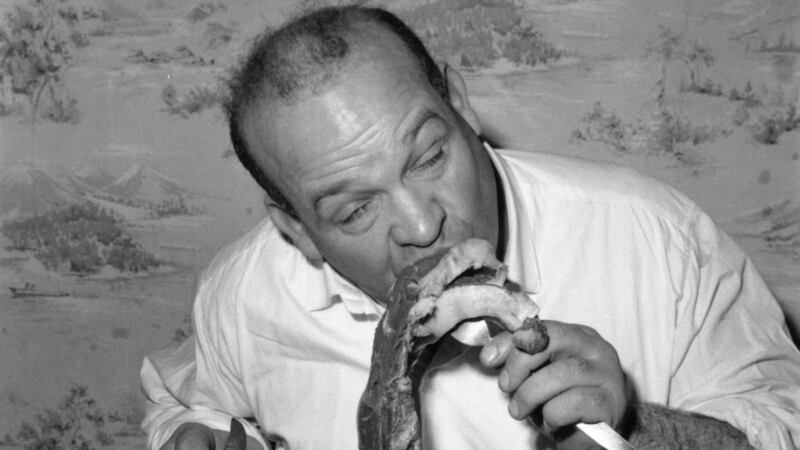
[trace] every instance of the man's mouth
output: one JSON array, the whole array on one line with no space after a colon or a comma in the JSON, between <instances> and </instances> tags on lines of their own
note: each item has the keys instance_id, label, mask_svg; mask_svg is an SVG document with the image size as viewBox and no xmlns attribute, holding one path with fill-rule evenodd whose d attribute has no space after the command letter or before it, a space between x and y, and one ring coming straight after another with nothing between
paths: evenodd
<instances>
[{"instance_id":1,"label":"man's mouth","mask_svg":"<svg viewBox=\"0 0 800 450\"><path fill-rule=\"evenodd\" d=\"M409 258L393 265L393 271L395 280L405 268L415 264L422 260L433 256L437 256L441 257L443 255L452 247L458 243L452 243L454 244L440 245L423 253L416 254L413 258Z\"/></svg>"}]
</instances>

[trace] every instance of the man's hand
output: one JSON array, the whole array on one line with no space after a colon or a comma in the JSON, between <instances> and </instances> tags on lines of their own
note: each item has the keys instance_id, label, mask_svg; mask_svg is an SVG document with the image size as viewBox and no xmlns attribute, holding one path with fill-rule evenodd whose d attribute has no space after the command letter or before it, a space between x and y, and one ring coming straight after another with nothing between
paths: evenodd
<instances>
[{"instance_id":1,"label":"man's hand","mask_svg":"<svg viewBox=\"0 0 800 450\"><path fill-rule=\"evenodd\" d=\"M585 448L593 443L586 435L569 426L581 422L593 423L602 421L618 429L622 427L629 401L626 396L625 379L616 350L594 330L585 326L553 321L544 321L550 338L549 345L541 352L529 354L515 347L508 333L501 333L482 349L480 357L483 364L488 367L502 367L499 377L499 387L510 395L509 412L516 419L531 418L544 432L553 436L559 444L559 448Z\"/></svg>"},{"instance_id":2,"label":"man's hand","mask_svg":"<svg viewBox=\"0 0 800 450\"><path fill-rule=\"evenodd\" d=\"M202 424L196 423L186 423L177 428L168 441L159 450L263 450L262 446L253 438L245 434L243 429L236 419L231 420L231 432L213 429Z\"/></svg>"}]
</instances>

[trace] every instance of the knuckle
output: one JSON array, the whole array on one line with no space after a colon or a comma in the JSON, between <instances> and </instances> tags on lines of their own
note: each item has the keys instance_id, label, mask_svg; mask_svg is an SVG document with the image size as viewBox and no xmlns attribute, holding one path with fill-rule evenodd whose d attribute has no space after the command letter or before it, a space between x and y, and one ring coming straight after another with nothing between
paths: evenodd
<instances>
[{"instance_id":1,"label":"knuckle","mask_svg":"<svg viewBox=\"0 0 800 450\"><path fill-rule=\"evenodd\" d=\"M547 333L551 339L559 340L564 336L566 332L564 323L558 321L550 320L545 319L541 321L545 326Z\"/></svg>"},{"instance_id":2,"label":"knuckle","mask_svg":"<svg viewBox=\"0 0 800 450\"><path fill-rule=\"evenodd\" d=\"M593 364L589 360L582 358L568 358L565 362L567 369L571 375L575 376L579 376L587 374L591 372L593 368Z\"/></svg>"},{"instance_id":3,"label":"knuckle","mask_svg":"<svg viewBox=\"0 0 800 450\"><path fill-rule=\"evenodd\" d=\"M594 409L598 409L603 407L607 403L605 394L599 389L590 389L585 392L584 393L582 401L587 408Z\"/></svg>"},{"instance_id":4,"label":"knuckle","mask_svg":"<svg viewBox=\"0 0 800 450\"><path fill-rule=\"evenodd\" d=\"M584 347L588 356L594 359L601 360L607 360L616 361L618 358L615 348L607 341L595 330L589 327L582 326L581 332L587 342L587 343Z\"/></svg>"},{"instance_id":5,"label":"knuckle","mask_svg":"<svg viewBox=\"0 0 800 450\"><path fill-rule=\"evenodd\" d=\"M600 338L600 336L598 332L593 328L585 325L577 324L579 325L576 325L577 330L581 332L583 334L588 338L594 340Z\"/></svg>"},{"instance_id":6,"label":"knuckle","mask_svg":"<svg viewBox=\"0 0 800 450\"><path fill-rule=\"evenodd\" d=\"M543 405L542 410L543 423L550 426L547 428L559 428L573 421L576 416L576 408L575 404L562 396L548 402Z\"/></svg>"},{"instance_id":7,"label":"knuckle","mask_svg":"<svg viewBox=\"0 0 800 450\"><path fill-rule=\"evenodd\" d=\"M523 386L519 389L514 392L512 396L517 403L520 407L520 409L529 409L535 405L536 395L532 390L528 389Z\"/></svg>"},{"instance_id":8,"label":"knuckle","mask_svg":"<svg viewBox=\"0 0 800 450\"><path fill-rule=\"evenodd\" d=\"M582 339L588 343L587 347L591 349L592 352L597 353L605 353L611 346L596 330L590 327L581 325L579 327L579 331L582 336Z\"/></svg>"}]
</instances>

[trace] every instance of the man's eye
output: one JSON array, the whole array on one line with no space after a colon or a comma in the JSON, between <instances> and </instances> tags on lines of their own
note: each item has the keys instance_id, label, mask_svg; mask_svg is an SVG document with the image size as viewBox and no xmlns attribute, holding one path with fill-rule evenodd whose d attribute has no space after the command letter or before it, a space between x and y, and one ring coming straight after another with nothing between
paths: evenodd
<instances>
[{"instance_id":1,"label":"man's eye","mask_svg":"<svg viewBox=\"0 0 800 450\"><path fill-rule=\"evenodd\" d=\"M355 222L364 215L369 204L369 202L362 204L348 214L344 218L339 220L340 223L344 225L349 225Z\"/></svg>"},{"instance_id":2,"label":"man's eye","mask_svg":"<svg viewBox=\"0 0 800 450\"><path fill-rule=\"evenodd\" d=\"M435 166L442 161L445 155L443 148L440 146L435 154L426 160L419 164L414 168L415 171L426 170L431 168Z\"/></svg>"}]
</instances>

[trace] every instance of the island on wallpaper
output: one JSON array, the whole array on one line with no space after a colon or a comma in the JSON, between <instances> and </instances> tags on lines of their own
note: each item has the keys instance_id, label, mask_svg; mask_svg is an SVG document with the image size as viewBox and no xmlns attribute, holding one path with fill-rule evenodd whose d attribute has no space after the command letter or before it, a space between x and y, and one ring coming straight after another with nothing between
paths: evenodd
<instances>
[{"instance_id":1,"label":"island on wallpaper","mask_svg":"<svg viewBox=\"0 0 800 450\"><path fill-rule=\"evenodd\" d=\"M233 156L220 104L225 95L224 79L252 36L319 2L292 0L6 0L0 3L0 356L0 448L145 448L139 425L144 412L137 371L146 352L183 341L191 331L189 314L196 277L219 249L264 218L261 193ZM500 147L562 153L633 166L683 190L731 234L751 256L784 307L796 333L800 311L800 115L797 110L800 79L800 4L795 0L404 0L385 3L414 27L436 56L462 72L488 139Z\"/></svg>"}]
</instances>

